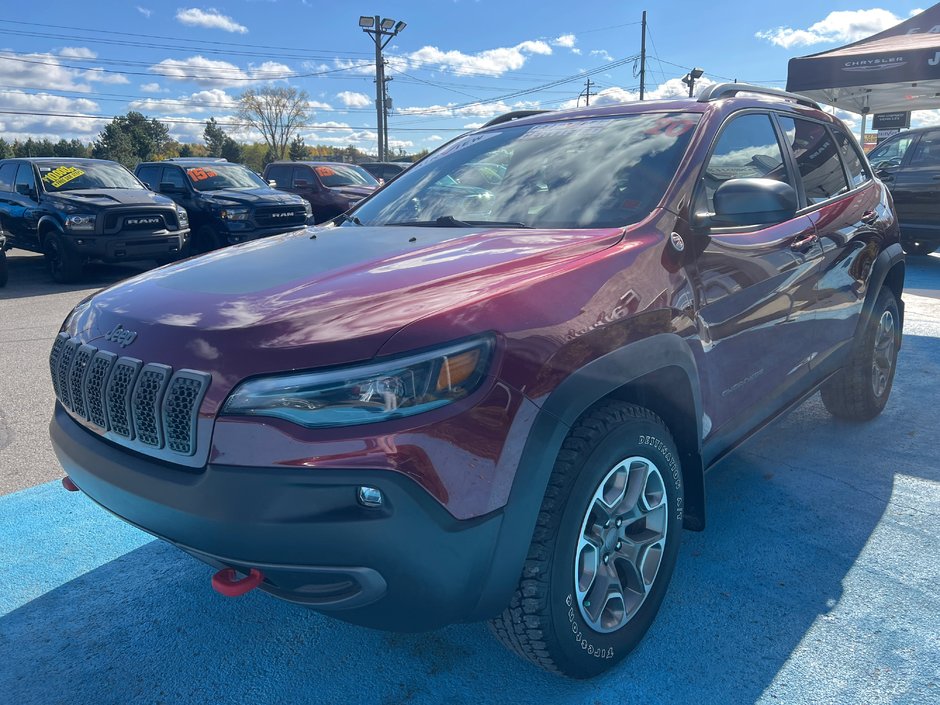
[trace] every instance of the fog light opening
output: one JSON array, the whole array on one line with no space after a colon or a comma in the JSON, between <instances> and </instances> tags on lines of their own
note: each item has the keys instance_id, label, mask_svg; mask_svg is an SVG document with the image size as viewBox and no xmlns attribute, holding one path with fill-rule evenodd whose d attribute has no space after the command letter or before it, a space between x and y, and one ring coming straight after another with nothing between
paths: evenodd
<instances>
[{"instance_id":1,"label":"fog light opening","mask_svg":"<svg viewBox=\"0 0 940 705\"><path fill-rule=\"evenodd\" d=\"M365 486L359 486L358 491L358 500L361 505L368 507L378 507L382 506L384 499L382 492L376 488Z\"/></svg>"}]
</instances>

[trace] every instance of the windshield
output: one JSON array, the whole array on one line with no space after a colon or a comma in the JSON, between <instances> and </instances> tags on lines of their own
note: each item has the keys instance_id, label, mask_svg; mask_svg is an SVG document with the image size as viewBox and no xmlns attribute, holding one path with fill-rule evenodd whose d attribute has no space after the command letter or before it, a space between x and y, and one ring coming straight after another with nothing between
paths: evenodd
<instances>
[{"instance_id":1,"label":"windshield","mask_svg":"<svg viewBox=\"0 0 940 705\"><path fill-rule=\"evenodd\" d=\"M375 187L379 185L377 180L365 170L358 166L337 164L330 164L313 167L322 184L327 187L350 186L368 186Z\"/></svg>"},{"instance_id":2,"label":"windshield","mask_svg":"<svg viewBox=\"0 0 940 705\"><path fill-rule=\"evenodd\" d=\"M111 162L65 162L45 161L37 165L42 183L46 192L53 193L86 189L144 189L143 185L127 170L121 165Z\"/></svg>"},{"instance_id":3,"label":"windshield","mask_svg":"<svg viewBox=\"0 0 940 705\"><path fill-rule=\"evenodd\" d=\"M187 176L195 189L201 191L211 191L225 189L242 189L269 188L267 184L259 177L248 169L240 165L227 163L207 163L200 165L190 165L185 168Z\"/></svg>"},{"instance_id":4,"label":"windshield","mask_svg":"<svg viewBox=\"0 0 940 705\"><path fill-rule=\"evenodd\" d=\"M616 227L640 221L656 207L673 177L700 115L687 113L641 114L551 122L525 126L512 125L470 134L438 150L402 174L353 212L362 225L431 224L475 224L496 223L539 228L581 228Z\"/></svg>"},{"instance_id":5,"label":"windshield","mask_svg":"<svg viewBox=\"0 0 940 705\"><path fill-rule=\"evenodd\" d=\"M888 166L899 166L908 148L913 140L913 135L902 135L895 138L876 147L869 155L869 162L876 168Z\"/></svg>"}]
</instances>

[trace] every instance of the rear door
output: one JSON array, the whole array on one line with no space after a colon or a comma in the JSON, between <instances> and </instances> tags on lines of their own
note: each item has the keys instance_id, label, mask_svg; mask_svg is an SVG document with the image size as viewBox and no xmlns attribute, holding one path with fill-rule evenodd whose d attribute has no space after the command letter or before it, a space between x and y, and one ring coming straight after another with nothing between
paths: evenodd
<instances>
[{"instance_id":1,"label":"rear door","mask_svg":"<svg viewBox=\"0 0 940 705\"><path fill-rule=\"evenodd\" d=\"M814 295L808 260L815 252L815 232L812 221L805 215L775 225L712 229L695 235L699 242L704 234L706 243L694 266L703 302L698 314L706 362L703 370L706 426L712 425L712 438L718 452L778 410L805 388L808 376L807 343ZM778 130L767 112L750 112L731 117L722 127L703 169L694 200L695 212L713 212L713 193L725 180L745 178L762 178L782 181L797 189L797 183L780 141Z\"/></svg>"}]
</instances>

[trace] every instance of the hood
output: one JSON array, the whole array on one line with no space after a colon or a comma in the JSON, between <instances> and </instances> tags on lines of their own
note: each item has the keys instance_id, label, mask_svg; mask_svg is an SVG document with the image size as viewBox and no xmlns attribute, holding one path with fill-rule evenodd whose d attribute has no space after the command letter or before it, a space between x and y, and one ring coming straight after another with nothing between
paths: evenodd
<instances>
[{"instance_id":1,"label":"hood","mask_svg":"<svg viewBox=\"0 0 940 705\"><path fill-rule=\"evenodd\" d=\"M366 196L374 192L377 187L364 185L362 186L355 186L351 185L349 186L328 187L330 191L351 199L358 199Z\"/></svg>"},{"instance_id":2,"label":"hood","mask_svg":"<svg viewBox=\"0 0 940 705\"><path fill-rule=\"evenodd\" d=\"M350 226L309 229L234 246L145 273L102 291L78 308L66 323L66 330L90 343L119 325L138 334L127 350L100 339L95 345L144 360L213 373L213 383L206 401L212 406L220 404L234 385L246 376L359 362L374 357L384 342L406 325L435 312L459 308L509 287L523 287L527 281L541 278L566 262L611 246L622 238L622 229L584 230L544 230Z\"/></svg>"},{"instance_id":3,"label":"hood","mask_svg":"<svg viewBox=\"0 0 940 705\"><path fill-rule=\"evenodd\" d=\"M216 203L221 207L236 205L253 206L280 205L299 205L303 203L303 199L297 195L285 193L272 188L264 187L259 187L252 189L224 189L200 192L201 197L207 201Z\"/></svg>"},{"instance_id":4,"label":"hood","mask_svg":"<svg viewBox=\"0 0 940 705\"><path fill-rule=\"evenodd\" d=\"M51 202L56 202L79 208L89 208L97 209L120 206L150 205L167 206L175 206L174 202L169 198L145 189L82 189L48 194L44 197Z\"/></svg>"}]
</instances>

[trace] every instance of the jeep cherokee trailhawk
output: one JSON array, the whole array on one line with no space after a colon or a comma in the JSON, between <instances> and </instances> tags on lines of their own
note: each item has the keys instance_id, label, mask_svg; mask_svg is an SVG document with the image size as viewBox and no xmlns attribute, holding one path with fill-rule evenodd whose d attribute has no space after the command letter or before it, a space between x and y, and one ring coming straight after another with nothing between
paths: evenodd
<instances>
[{"instance_id":1,"label":"jeep cherokee trailhawk","mask_svg":"<svg viewBox=\"0 0 940 705\"><path fill-rule=\"evenodd\" d=\"M639 642L660 606L675 563L683 528L702 530L705 520L703 471L759 429L818 389L827 408L838 417L864 421L878 415L889 397L901 335L904 264L890 198L843 124L802 97L729 83L707 89L699 98L505 116L440 148L331 224L236 246L130 279L85 300L67 317L49 359L57 398L50 434L72 490L78 488L110 511L217 568L212 585L232 596L255 588L373 628L414 631L485 618L505 644L546 669L589 678L618 662ZM485 186L460 183L477 163L498 176Z\"/></svg>"}]
</instances>

